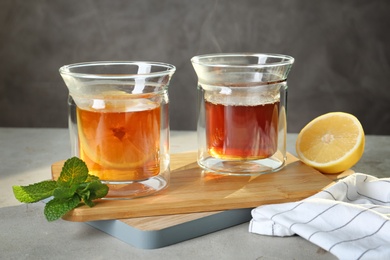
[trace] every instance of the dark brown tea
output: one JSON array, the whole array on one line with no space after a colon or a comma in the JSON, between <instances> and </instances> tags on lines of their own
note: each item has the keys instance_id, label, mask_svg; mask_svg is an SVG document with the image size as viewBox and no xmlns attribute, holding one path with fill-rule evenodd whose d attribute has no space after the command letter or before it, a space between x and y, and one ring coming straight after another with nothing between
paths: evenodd
<instances>
[{"instance_id":1,"label":"dark brown tea","mask_svg":"<svg viewBox=\"0 0 390 260\"><path fill-rule=\"evenodd\" d=\"M223 159L234 160L245 160L262 159L270 157L277 151L278 133L278 128L279 102L247 106L237 105L231 105L215 104L208 101L205 102L206 124L206 138L209 153L214 157Z\"/></svg>"}]
</instances>

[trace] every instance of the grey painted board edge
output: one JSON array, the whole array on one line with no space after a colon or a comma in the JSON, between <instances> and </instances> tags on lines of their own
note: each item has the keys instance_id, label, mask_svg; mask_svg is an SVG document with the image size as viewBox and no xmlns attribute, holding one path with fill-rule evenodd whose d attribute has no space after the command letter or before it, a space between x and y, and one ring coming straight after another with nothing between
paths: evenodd
<instances>
[{"instance_id":1,"label":"grey painted board edge","mask_svg":"<svg viewBox=\"0 0 390 260\"><path fill-rule=\"evenodd\" d=\"M154 249L164 247L207 234L230 227L247 222L251 219L251 209L236 209L225 211L177 225L160 230L146 231L132 227L119 220L106 220L86 222L88 224L132 246L143 249Z\"/></svg>"}]
</instances>

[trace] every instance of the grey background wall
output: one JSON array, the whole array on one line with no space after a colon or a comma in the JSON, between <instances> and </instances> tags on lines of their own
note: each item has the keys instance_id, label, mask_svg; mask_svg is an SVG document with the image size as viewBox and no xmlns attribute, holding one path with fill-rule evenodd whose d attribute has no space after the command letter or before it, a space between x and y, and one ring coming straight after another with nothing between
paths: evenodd
<instances>
[{"instance_id":1,"label":"grey background wall","mask_svg":"<svg viewBox=\"0 0 390 260\"><path fill-rule=\"evenodd\" d=\"M17 0L1 0L0 8L0 127L67 127L67 90L58 73L58 68L65 64L87 61L106 60L150 60L171 63L178 66L170 87L170 106L171 128L177 130L193 130L196 126L196 89L197 79L190 62L191 57L198 54L221 52L258 52L287 54L295 57L296 61L289 76L288 117L289 132L297 132L314 117L330 111L343 111L353 113L359 118L367 134L390 134L390 18L390 0L324 0L320 1L304 0L196 0L66 0L37 0L33 1Z\"/></svg>"}]
</instances>

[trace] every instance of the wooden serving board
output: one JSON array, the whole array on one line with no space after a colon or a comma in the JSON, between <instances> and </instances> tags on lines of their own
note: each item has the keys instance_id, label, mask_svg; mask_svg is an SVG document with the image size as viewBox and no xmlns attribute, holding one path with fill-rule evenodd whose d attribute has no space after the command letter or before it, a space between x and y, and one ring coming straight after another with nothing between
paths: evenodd
<instances>
[{"instance_id":1,"label":"wooden serving board","mask_svg":"<svg viewBox=\"0 0 390 260\"><path fill-rule=\"evenodd\" d=\"M129 225L141 225L148 219L153 221L147 221L148 229L161 228L161 223L168 225L174 225L186 222L190 220L204 217L228 210L253 208L265 204L280 203L300 200L312 195L331 184L332 180L312 168L305 165L292 155L288 154L287 164L281 171L257 176L229 176L204 173L196 162L196 152L171 155L171 181L169 187L156 195L130 200L99 200L94 207L82 206L76 208L63 217L67 220L80 222L87 221L118 219L129 219L124 221ZM64 162L60 161L52 165L52 175L54 179L58 178ZM150 223L158 221L157 227L153 227Z\"/></svg>"}]
</instances>

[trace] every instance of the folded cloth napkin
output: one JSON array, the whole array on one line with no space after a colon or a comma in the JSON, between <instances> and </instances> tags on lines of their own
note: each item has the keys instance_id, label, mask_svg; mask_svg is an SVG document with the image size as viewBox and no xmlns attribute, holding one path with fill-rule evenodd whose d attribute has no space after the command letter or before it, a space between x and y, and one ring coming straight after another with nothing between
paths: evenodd
<instances>
[{"instance_id":1,"label":"folded cloth napkin","mask_svg":"<svg viewBox=\"0 0 390 260\"><path fill-rule=\"evenodd\" d=\"M277 204L260 206L252 210L252 219L249 226L249 232L265 235L276 236L291 236L296 234L328 251L340 259L390 259L390 178L379 179L369 175L357 173L349 176L326 189L304 200L297 202Z\"/></svg>"}]
</instances>

